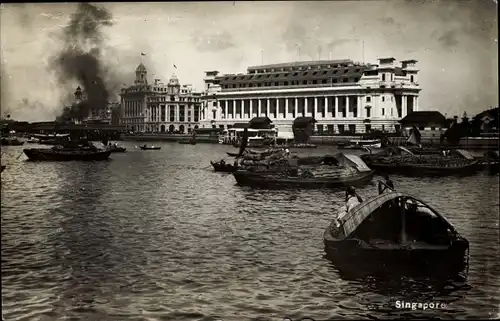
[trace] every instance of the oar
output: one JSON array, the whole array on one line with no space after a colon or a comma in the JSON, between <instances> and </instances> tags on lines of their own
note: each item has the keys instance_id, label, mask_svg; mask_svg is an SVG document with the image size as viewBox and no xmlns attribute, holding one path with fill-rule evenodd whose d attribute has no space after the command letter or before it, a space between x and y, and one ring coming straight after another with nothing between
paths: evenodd
<instances>
[{"instance_id":1,"label":"oar","mask_svg":"<svg viewBox=\"0 0 500 321\"><path fill-rule=\"evenodd\" d=\"M25 152L21 152L21 153L16 159L16 160L20 158L23 154Z\"/></svg>"}]
</instances>

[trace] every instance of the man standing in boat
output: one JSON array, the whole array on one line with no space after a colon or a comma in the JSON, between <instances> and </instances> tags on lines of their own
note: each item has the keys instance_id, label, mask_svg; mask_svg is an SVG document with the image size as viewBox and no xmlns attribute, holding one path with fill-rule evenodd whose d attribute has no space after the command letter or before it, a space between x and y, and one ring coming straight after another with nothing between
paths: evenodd
<instances>
[{"instance_id":1,"label":"man standing in boat","mask_svg":"<svg viewBox=\"0 0 500 321\"><path fill-rule=\"evenodd\" d=\"M384 181L379 180L378 185L378 187L379 195L385 192L386 190L390 192L390 191L394 191L394 187L393 183L390 179L388 175L386 174L384 177Z\"/></svg>"},{"instance_id":2,"label":"man standing in boat","mask_svg":"<svg viewBox=\"0 0 500 321\"><path fill-rule=\"evenodd\" d=\"M363 202L362 198L357 194L355 188L351 186L349 186L346 191L346 205L347 211L349 211L357 205Z\"/></svg>"}]
</instances>

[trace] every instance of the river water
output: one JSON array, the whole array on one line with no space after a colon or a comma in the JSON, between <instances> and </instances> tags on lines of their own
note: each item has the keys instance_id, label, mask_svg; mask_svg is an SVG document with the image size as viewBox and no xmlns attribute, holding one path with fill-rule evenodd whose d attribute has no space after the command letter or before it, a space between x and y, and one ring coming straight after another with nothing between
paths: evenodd
<instances>
[{"instance_id":1,"label":"river water","mask_svg":"<svg viewBox=\"0 0 500 321\"><path fill-rule=\"evenodd\" d=\"M188 145L162 142L160 151L144 151L134 148L134 142L125 142L126 154L113 154L111 161L90 163L26 162L20 146L2 147L2 163L9 167L2 173L1 216L2 309L5 320L274 320L309 318L316 320L364 318L437 317L441 318L496 317L499 309L499 176L483 173L468 177L426 178L420 179L391 176L398 190L409 192L420 197L441 211L471 243L469 277L465 283L436 286L407 278L382 281L372 278L354 279L341 276L331 262L324 258L322 235L342 201L344 191L312 190L259 190L237 186L232 175L211 172L208 161L220 159L234 147L208 144ZM439 309L411 310L396 309L395 301L444 303ZM376 194L376 186L368 186L358 190L363 197ZM315 153L332 152L331 148L321 147Z\"/></svg>"}]
</instances>

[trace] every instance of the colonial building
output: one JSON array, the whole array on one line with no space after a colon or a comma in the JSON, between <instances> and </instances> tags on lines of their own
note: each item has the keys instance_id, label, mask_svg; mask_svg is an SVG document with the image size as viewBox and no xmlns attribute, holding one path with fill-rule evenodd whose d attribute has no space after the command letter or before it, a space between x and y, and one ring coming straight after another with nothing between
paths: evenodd
<instances>
[{"instance_id":1,"label":"colonial building","mask_svg":"<svg viewBox=\"0 0 500 321\"><path fill-rule=\"evenodd\" d=\"M246 74L229 74L218 76L216 71L206 72L201 125L205 127L231 128L234 123L250 121L253 117L268 116L279 131L291 132L292 121L298 117L313 117L316 121L316 131L329 133L364 132L375 129L393 132L400 128L399 121L408 114L418 110L418 95L420 91L418 80L417 60L405 60L397 67L395 58L381 58L377 64L362 64L347 60L332 60L286 63L249 67Z\"/></svg>"},{"instance_id":2,"label":"colonial building","mask_svg":"<svg viewBox=\"0 0 500 321\"><path fill-rule=\"evenodd\" d=\"M195 93L190 85L185 85L181 86L178 79L174 73L166 86L157 78L152 85L148 83L147 76L147 70L142 63L136 68L136 78L133 85L121 90L122 124L126 126L128 130L139 132L168 132L189 133L194 129L199 127L199 123L201 110L201 93Z\"/></svg>"}]
</instances>

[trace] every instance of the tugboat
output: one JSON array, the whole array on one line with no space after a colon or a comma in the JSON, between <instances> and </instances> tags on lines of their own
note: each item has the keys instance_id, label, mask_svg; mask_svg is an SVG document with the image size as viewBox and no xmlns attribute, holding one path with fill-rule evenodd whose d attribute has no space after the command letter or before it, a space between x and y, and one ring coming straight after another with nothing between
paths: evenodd
<instances>
[{"instance_id":1,"label":"tugboat","mask_svg":"<svg viewBox=\"0 0 500 321\"><path fill-rule=\"evenodd\" d=\"M428 204L416 197L390 189L389 192L385 192L355 204L348 210L346 205L341 207L337 216L323 234L326 255L341 271L362 266L367 269L379 269L392 270L387 266L395 266L421 272L425 270L435 273L442 271L452 271L462 273L468 264L469 242L459 234L450 222Z\"/></svg>"}]
</instances>

